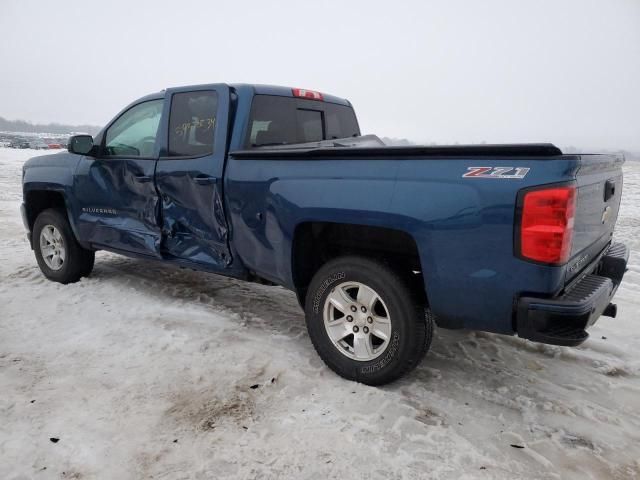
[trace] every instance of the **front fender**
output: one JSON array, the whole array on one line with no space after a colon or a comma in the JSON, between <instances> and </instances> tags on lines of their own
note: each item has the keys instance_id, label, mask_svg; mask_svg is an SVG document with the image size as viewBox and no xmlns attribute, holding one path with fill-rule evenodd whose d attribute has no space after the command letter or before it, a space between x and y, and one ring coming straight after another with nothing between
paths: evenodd
<instances>
[{"instance_id":1,"label":"front fender","mask_svg":"<svg viewBox=\"0 0 640 480\"><path fill-rule=\"evenodd\" d=\"M32 207L29 203L30 194L34 192L54 192L60 194L63 198L69 221L74 234L78 239L78 231L72 213L72 204L74 200L72 185L74 173L82 156L65 152L56 154L46 155L31 158L23 165L23 199L28 225L32 227L34 220Z\"/></svg>"}]
</instances>

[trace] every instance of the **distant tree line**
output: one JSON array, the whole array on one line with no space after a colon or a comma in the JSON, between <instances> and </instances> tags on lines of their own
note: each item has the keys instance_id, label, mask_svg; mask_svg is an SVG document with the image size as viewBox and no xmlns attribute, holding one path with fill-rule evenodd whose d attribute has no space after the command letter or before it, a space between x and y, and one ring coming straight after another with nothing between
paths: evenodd
<instances>
[{"instance_id":1,"label":"distant tree line","mask_svg":"<svg viewBox=\"0 0 640 480\"><path fill-rule=\"evenodd\" d=\"M72 132L78 132L87 133L93 135L97 134L102 127L91 125L66 125L57 123L41 124L36 124L22 120L8 120L0 116L0 131L14 132L37 133L68 134Z\"/></svg>"}]
</instances>

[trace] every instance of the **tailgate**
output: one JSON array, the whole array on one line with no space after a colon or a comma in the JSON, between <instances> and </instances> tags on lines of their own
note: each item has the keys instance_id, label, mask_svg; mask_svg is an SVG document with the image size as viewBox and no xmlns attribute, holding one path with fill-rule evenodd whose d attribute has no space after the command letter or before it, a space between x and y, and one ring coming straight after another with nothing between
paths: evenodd
<instances>
[{"instance_id":1,"label":"tailgate","mask_svg":"<svg viewBox=\"0 0 640 480\"><path fill-rule=\"evenodd\" d=\"M611 240L618 214L622 191L623 177L622 173L623 155L581 155L579 168L576 176L577 188L577 198L574 225L574 234L570 260L567 264L566 277L566 282L568 282L594 261Z\"/></svg>"}]
</instances>

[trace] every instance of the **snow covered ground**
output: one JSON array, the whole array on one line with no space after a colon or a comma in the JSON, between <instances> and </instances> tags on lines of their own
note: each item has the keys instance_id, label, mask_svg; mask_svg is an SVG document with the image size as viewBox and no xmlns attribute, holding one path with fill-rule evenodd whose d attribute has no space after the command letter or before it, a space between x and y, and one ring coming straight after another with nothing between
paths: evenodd
<instances>
[{"instance_id":1,"label":"snow covered ground","mask_svg":"<svg viewBox=\"0 0 640 480\"><path fill-rule=\"evenodd\" d=\"M438 331L430 352L414 373L389 387L372 388L342 380L327 369L315 353L305 331L303 316L291 292L99 253L92 277L66 287L43 279L28 246L19 213L21 164L35 151L0 149L0 479L78 478L87 479L356 478L391 479L531 478L622 479L640 477L640 226L640 164L627 163L622 211L616 235L633 247L630 269L617 295L619 318L602 318L591 331L591 339L577 349L538 345L512 337L457 331Z\"/></svg>"}]
</instances>

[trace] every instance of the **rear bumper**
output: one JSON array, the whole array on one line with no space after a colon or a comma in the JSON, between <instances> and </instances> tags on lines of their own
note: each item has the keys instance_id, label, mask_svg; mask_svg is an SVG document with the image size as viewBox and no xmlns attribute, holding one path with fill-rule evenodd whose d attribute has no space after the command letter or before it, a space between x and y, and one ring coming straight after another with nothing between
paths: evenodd
<instances>
[{"instance_id":1,"label":"rear bumper","mask_svg":"<svg viewBox=\"0 0 640 480\"><path fill-rule=\"evenodd\" d=\"M623 243L613 243L607 250L591 273L586 275L562 295L552 298L521 297L518 303L516 325L518 336L537 342L557 345L574 346L581 344L588 338L587 328L594 324L601 315L615 317L617 307L610 302L624 276L629 255L629 251Z\"/></svg>"}]
</instances>

